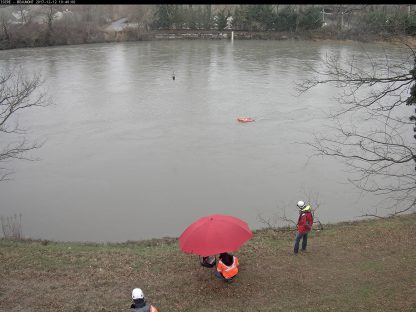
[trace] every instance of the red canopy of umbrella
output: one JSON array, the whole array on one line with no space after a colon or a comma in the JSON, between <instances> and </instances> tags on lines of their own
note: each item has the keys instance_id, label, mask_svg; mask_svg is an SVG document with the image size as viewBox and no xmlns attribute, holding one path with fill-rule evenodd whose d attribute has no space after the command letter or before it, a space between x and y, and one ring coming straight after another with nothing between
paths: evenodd
<instances>
[{"instance_id":1,"label":"red canopy of umbrella","mask_svg":"<svg viewBox=\"0 0 416 312\"><path fill-rule=\"evenodd\" d=\"M252 237L252 233L246 222L235 217L218 214L208 216L204 217L194 222L179 236L180 250L186 253L196 254L202 256L214 255L224 252L237 251L241 246L241 245Z\"/></svg>"}]
</instances>

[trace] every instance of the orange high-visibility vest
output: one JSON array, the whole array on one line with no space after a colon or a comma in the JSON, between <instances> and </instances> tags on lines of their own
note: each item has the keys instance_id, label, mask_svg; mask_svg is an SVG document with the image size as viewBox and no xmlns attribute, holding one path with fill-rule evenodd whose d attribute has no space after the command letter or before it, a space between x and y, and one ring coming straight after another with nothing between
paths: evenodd
<instances>
[{"instance_id":1,"label":"orange high-visibility vest","mask_svg":"<svg viewBox=\"0 0 416 312\"><path fill-rule=\"evenodd\" d=\"M237 266L239 265L238 258L234 256L233 257L233 262L230 266L226 266L221 260L218 261L217 270L218 272L222 273L223 276L228 279L228 278L232 278L234 276L238 273L238 269Z\"/></svg>"}]
</instances>

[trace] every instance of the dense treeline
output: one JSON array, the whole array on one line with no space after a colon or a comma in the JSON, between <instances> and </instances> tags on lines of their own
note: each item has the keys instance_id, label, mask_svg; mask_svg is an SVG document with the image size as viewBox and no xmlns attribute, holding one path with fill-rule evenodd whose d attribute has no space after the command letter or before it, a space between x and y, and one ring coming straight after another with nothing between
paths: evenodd
<instances>
[{"instance_id":1,"label":"dense treeline","mask_svg":"<svg viewBox=\"0 0 416 312\"><path fill-rule=\"evenodd\" d=\"M302 10L297 10L295 6L287 6L279 11L272 5L244 5L219 9L214 15L210 5L201 6L197 8L187 6L169 5L157 5L155 12L155 18L152 24L152 28L157 29L202 29L207 30L212 29L221 30L228 29L250 31L297 31L315 29L321 28L322 24L321 10L317 7L308 7Z\"/></svg>"},{"instance_id":2,"label":"dense treeline","mask_svg":"<svg viewBox=\"0 0 416 312\"><path fill-rule=\"evenodd\" d=\"M416 15L411 6L403 5L356 6L290 5L246 5L224 6L216 10L214 15L212 5L193 6L175 5L156 5L154 15L154 19L151 24L153 29L212 29L221 30L228 29L250 31L304 31L317 30L325 26L336 28L341 31L347 31L353 29L358 29L364 32L378 33L382 32L416 35Z\"/></svg>"},{"instance_id":3,"label":"dense treeline","mask_svg":"<svg viewBox=\"0 0 416 312\"><path fill-rule=\"evenodd\" d=\"M363 34L399 34L416 35L416 7L409 5L173 5L163 4L159 5L34 5L0 6L0 49L33 46L71 44L123 40L139 40L145 38L144 34L154 31L179 30L214 30L218 31L229 30L255 32L288 32L301 36L306 33L321 33L339 36ZM124 17L127 22L122 30L109 28L112 22Z\"/></svg>"}]
</instances>

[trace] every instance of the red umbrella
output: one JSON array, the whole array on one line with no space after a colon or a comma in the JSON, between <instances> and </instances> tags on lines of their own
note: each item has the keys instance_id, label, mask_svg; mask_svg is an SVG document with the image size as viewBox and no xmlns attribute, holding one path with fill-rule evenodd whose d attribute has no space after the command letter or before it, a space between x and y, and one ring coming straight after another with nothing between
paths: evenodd
<instances>
[{"instance_id":1,"label":"red umbrella","mask_svg":"<svg viewBox=\"0 0 416 312\"><path fill-rule=\"evenodd\" d=\"M202 256L206 256L218 254L224 252L234 251L239 249L241 245L252 237L252 233L246 222L235 217L224 215L216 214L201 218L193 223L179 236L180 250L186 253L196 254Z\"/></svg>"}]
</instances>

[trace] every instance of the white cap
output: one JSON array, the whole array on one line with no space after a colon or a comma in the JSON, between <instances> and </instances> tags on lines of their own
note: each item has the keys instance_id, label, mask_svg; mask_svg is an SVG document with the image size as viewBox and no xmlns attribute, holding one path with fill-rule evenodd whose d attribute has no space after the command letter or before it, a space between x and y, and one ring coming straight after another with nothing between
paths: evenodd
<instances>
[{"instance_id":1,"label":"white cap","mask_svg":"<svg viewBox=\"0 0 416 312\"><path fill-rule=\"evenodd\" d=\"M132 299L134 300L139 299L143 299L144 297L143 291L139 288L135 288L134 290L133 288L132 295Z\"/></svg>"},{"instance_id":2,"label":"white cap","mask_svg":"<svg viewBox=\"0 0 416 312\"><path fill-rule=\"evenodd\" d=\"M297 205L300 209L304 208L305 204L303 201L298 201Z\"/></svg>"}]
</instances>

